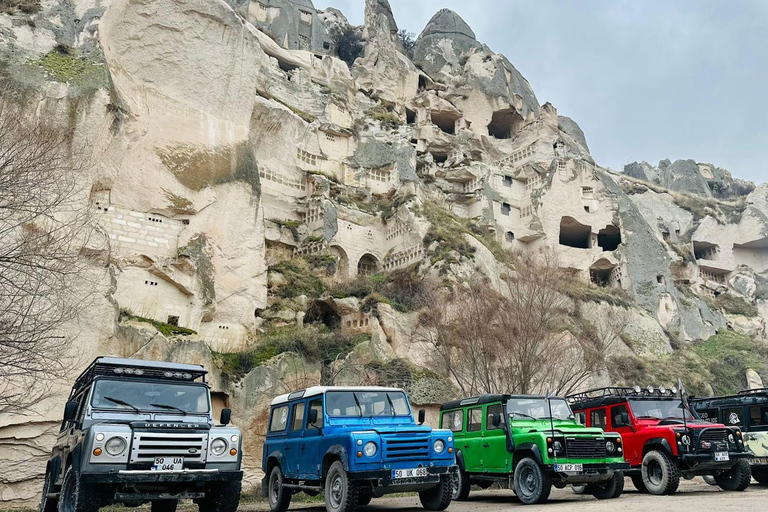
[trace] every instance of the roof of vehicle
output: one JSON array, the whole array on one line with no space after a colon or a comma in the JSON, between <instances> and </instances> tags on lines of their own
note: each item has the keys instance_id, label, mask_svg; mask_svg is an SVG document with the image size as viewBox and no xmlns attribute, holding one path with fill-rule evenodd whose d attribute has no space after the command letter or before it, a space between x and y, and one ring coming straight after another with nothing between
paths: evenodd
<instances>
[{"instance_id":1,"label":"roof of vehicle","mask_svg":"<svg viewBox=\"0 0 768 512\"><path fill-rule=\"evenodd\" d=\"M630 399L676 400L680 400L679 396L675 394L663 394L659 389L650 390L625 387L604 387L568 395L566 398L575 409L589 409L595 407L600 407L608 405L622 403Z\"/></svg>"},{"instance_id":2,"label":"roof of vehicle","mask_svg":"<svg viewBox=\"0 0 768 512\"><path fill-rule=\"evenodd\" d=\"M541 395L523 395L501 394L485 394L456 400L443 404L440 408L441 411L474 405L479 405L508 400L512 398L529 399L544 399L548 397ZM551 396L550 398L558 398L562 399L562 397Z\"/></svg>"},{"instance_id":3,"label":"roof of vehicle","mask_svg":"<svg viewBox=\"0 0 768 512\"><path fill-rule=\"evenodd\" d=\"M281 395L276 397L272 400L271 405L276 405L285 403L291 400L321 395L329 391L351 391L358 392L387 391L393 391L404 392L404 390L399 388L372 386L315 386Z\"/></svg>"},{"instance_id":4,"label":"roof of vehicle","mask_svg":"<svg viewBox=\"0 0 768 512\"><path fill-rule=\"evenodd\" d=\"M741 404L747 404L764 403L768 402L768 388L759 388L761 389L744 390L735 395L731 395L705 398L697 398L690 401L694 406L699 405L705 405L714 407Z\"/></svg>"},{"instance_id":5,"label":"roof of vehicle","mask_svg":"<svg viewBox=\"0 0 768 512\"><path fill-rule=\"evenodd\" d=\"M157 378L190 382L202 377L204 382L207 370L201 365L126 358L106 357L98 357L82 372L73 385L72 394L74 394L92 381L96 376L108 376L137 378ZM165 375L170 372L174 375Z\"/></svg>"}]
</instances>

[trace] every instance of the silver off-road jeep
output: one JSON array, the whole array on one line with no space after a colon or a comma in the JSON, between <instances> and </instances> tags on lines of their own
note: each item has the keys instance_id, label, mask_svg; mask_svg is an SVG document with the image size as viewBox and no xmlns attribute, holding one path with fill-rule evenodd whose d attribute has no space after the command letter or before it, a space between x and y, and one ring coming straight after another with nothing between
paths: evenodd
<instances>
[{"instance_id":1,"label":"silver off-road jeep","mask_svg":"<svg viewBox=\"0 0 768 512\"><path fill-rule=\"evenodd\" d=\"M222 411L219 425L214 425L209 387L205 382L206 369L198 365L102 357L96 359L76 380L66 405L60 433L47 466L40 512L95 512L101 507L116 503L137 506L150 501L153 512L174 512L179 499L192 499L198 504L200 512L235 512L239 503L242 477L241 464L241 430L227 426L232 412L228 408Z\"/></svg>"}]
</instances>

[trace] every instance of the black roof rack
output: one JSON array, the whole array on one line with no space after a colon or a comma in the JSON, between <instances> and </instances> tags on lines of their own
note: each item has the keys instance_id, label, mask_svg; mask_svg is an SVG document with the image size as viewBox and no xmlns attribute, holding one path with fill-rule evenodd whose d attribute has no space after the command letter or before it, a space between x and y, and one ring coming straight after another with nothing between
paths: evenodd
<instances>
[{"instance_id":1,"label":"black roof rack","mask_svg":"<svg viewBox=\"0 0 768 512\"><path fill-rule=\"evenodd\" d=\"M520 398L543 399L547 397L540 395L525 395L503 394L485 394L482 395L460 399L445 403L441 405L440 410L456 409L456 408L474 405L478 405L500 401L505 402L510 399L515 398ZM563 397L552 396L553 399Z\"/></svg>"},{"instance_id":2,"label":"black roof rack","mask_svg":"<svg viewBox=\"0 0 768 512\"><path fill-rule=\"evenodd\" d=\"M738 392L738 395L741 396L757 394L768 394L768 388L758 388L754 389L744 390Z\"/></svg>"},{"instance_id":3,"label":"black roof rack","mask_svg":"<svg viewBox=\"0 0 768 512\"><path fill-rule=\"evenodd\" d=\"M768 399L768 388L758 388L760 389L743 390L734 395L725 395L721 396L696 398L690 401L697 405L709 405L716 407L742 403L749 404L761 403L761 400Z\"/></svg>"},{"instance_id":4,"label":"black roof rack","mask_svg":"<svg viewBox=\"0 0 768 512\"><path fill-rule=\"evenodd\" d=\"M72 397L89 384L98 376L115 376L131 378L141 378L164 379L188 382L194 381L201 378L204 383L207 372L202 365L197 365L136 359L105 357L98 357L78 377L73 385L70 396Z\"/></svg>"},{"instance_id":5,"label":"black roof rack","mask_svg":"<svg viewBox=\"0 0 768 512\"><path fill-rule=\"evenodd\" d=\"M617 403L629 398L643 398L672 399L676 397L676 394L662 393L658 388L651 391L647 389L640 389L638 392L636 388L615 387L603 387L572 394L566 397L569 403L582 406L586 408L594 407L611 403Z\"/></svg>"}]
</instances>

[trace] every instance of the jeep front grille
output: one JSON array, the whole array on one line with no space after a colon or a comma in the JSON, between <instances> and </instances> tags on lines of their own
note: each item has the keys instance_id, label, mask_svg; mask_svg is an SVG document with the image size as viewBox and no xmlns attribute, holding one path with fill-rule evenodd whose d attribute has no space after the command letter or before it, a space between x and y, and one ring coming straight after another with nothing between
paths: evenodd
<instances>
[{"instance_id":1,"label":"jeep front grille","mask_svg":"<svg viewBox=\"0 0 768 512\"><path fill-rule=\"evenodd\" d=\"M605 458L606 454L605 439L587 438L566 438L566 453L568 458L582 458L586 459L591 458Z\"/></svg>"},{"instance_id":2,"label":"jeep front grille","mask_svg":"<svg viewBox=\"0 0 768 512\"><path fill-rule=\"evenodd\" d=\"M398 436L396 437L383 438L383 456L385 460L397 460L424 459L429 457L429 437L420 437Z\"/></svg>"},{"instance_id":3,"label":"jeep front grille","mask_svg":"<svg viewBox=\"0 0 768 512\"><path fill-rule=\"evenodd\" d=\"M723 443L727 442L729 431L722 429L718 429L706 428L701 434L701 441L705 441L713 443Z\"/></svg>"},{"instance_id":4,"label":"jeep front grille","mask_svg":"<svg viewBox=\"0 0 768 512\"><path fill-rule=\"evenodd\" d=\"M133 434L131 449L130 463L153 462L155 457L182 457L185 463L200 463L206 461L208 442L208 434L171 433L137 432Z\"/></svg>"}]
</instances>

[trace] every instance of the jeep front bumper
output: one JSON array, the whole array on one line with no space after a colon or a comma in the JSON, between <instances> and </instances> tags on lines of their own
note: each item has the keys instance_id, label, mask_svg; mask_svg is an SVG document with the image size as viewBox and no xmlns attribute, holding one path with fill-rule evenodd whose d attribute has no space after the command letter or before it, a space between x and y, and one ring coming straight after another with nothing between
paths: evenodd
<instances>
[{"instance_id":1,"label":"jeep front bumper","mask_svg":"<svg viewBox=\"0 0 768 512\"><path fill-rule=\"evenodd\" d=\"M457 466L427 467L427 476L423 477L392 479L392 470L386 469L380 470L349 472L349 479L357 481L368 481L373 483L374 491L374 496L382 496L386 494L404 492L416 492L429 489L433 487L440 482L441 476L453 473L457 470Z\"/></svg>"},{"instance_id":2,"label":"jeep front bumper","mask_svg":"<svg viewBox=\"0 0 768 512\"><path fill-rule=\"evenodd\" d=\"M611 479L616 471L625 471L630 469L630 465L625 462L618 462L614 463L590 463L582 464L583 471L576 473L555 473L553 464L545 465L546 470L559 476L559 481L565 483L572 484L599 482Z\"/></svg>"},{"instance_id":3,"label":"jeep front bumper","mask_svg":"<svg viewBox=\"0 0 768 512\"><path fill-rule=\"evenodd\" d=\"M238 471L211 469L186 469L178 471L126 470L117 470L104 473L84 473L80 474L81 481L89 483L114 484L176 483L207 483L218 482L241 481L243 477L243 471Z\"/></svg>"},{"instance_id":4,"label":"jeep front bumper","mask_svg":"<svg viewBox=\"0 0 768 512\"><path fill-rule=\"evenodd\" d=\"M709 452L705 453L695 453L697 454L685 453L679 455L679 458L686 467L692 472L698 474L708 474L713 471L717 471L727 469L733 466L739 459L752 459L753 455L749 452L746 451L742 452L729 452L729 461L716 462L714 459L714 453Z\"/></svg>"}]
</instances>

